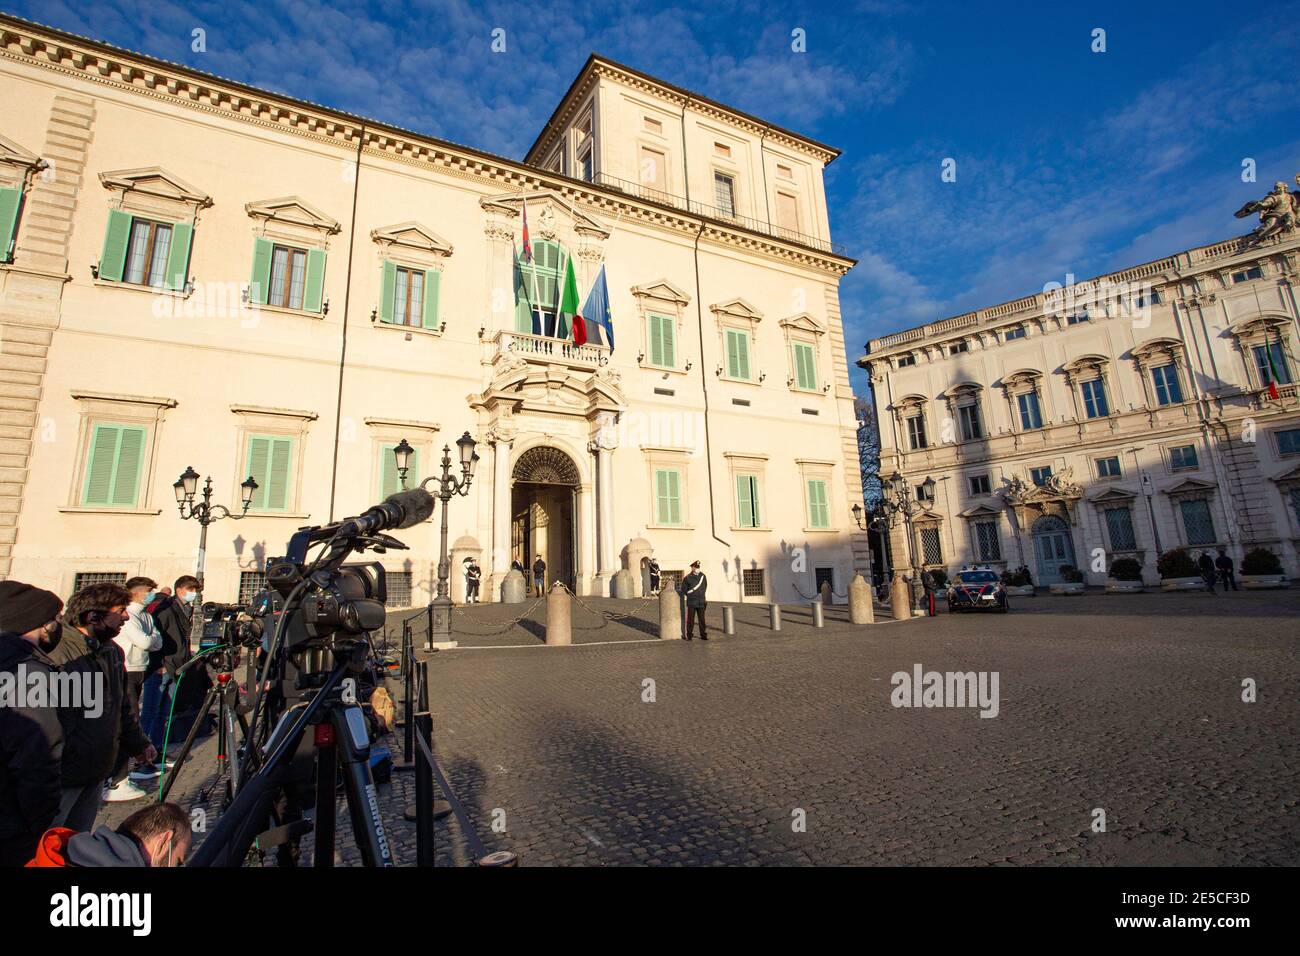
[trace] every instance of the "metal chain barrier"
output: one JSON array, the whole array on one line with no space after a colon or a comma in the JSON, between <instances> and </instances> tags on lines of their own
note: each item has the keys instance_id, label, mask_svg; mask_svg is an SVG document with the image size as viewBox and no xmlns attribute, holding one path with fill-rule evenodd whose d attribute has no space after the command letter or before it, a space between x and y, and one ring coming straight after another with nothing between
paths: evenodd
<instances>
[{"instance_id":1,"label":"metal chain barrier","mask_svg":"<svg viewBox=\"0 0 1300 956\"><path fill-rule=\"evenodd\" d=\"M804 593L795 582L791 582L796 591L804 600L809 601L816 600L820 595L815 595L811 596ZM849 592L836 592L832 587L832 596L847 599Z\"/></svg>"},{"instance_id":2,"label":"metal chain barrier","mask_svg":"<svg viewBox=\"0 0 1300 956\"><path fill-rule=\"evenodd\" d=\"M590 626L583 626L570 623L573 630L598 630L605 627L611 622L624 620L636 616L639 611L652 602L656 602L660 599L658 595L652 595L644 599L627 612L615 613L595 608L585 602L579 597L566 585L562 582L558 582L559 586L571 596L575 603L590 613L604 619L601 624Z\"/></svg>"},{"instance_id":3,"label":"metal chain barrier","mask_svg":"<svg viewBox=\"0 0 1300 956\"><path fill-rule=\"evenodd\" d=\"M470 636L492 636L505 633L513 629L530 616L545 600L545 595L535 600L523 613L501 626L485 631L470 630L463 627L462 623L458 623L453 630L456 633L463 633Z\"/></svg>"}]
</instances>

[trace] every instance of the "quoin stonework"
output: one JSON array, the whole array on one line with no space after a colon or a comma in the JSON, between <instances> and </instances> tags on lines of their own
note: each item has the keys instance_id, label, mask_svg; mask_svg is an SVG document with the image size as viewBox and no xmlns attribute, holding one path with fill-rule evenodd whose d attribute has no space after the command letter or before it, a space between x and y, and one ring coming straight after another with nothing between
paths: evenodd
<instances>
[{"instance_id":1,"label":"quoin stonework","mask_svg":"<svg viewBox=\"0 0 1300 956\"><path fill-rule=\"evenodd\" d=\"M491 601L513 560L545 559L549 576L584 594L609 594L614 573L627 566L639 578L652 554L668 575L701 558L715 599L798 600L826 580L841 594L868 550L849 510L862 496L837 286L853 263L831 242L822 176L835 149L592 55L523 161L513 161L5 16L0 20L0 573L68 592L89 581L147 573L161 582L194 569L198 527L177 517L172 481L188 466L213 477L218 501L239 510L239 483L251 474L259 484L247 519L214 524L208 541L207 593L215 599L249 598L295 528L352 515L403 486L391 451L403 438L415 451L408 485L438 470L442 447L470 431L483 457L469 497L452 501L452 597L463 596L462 559L478 558ZM583 300L604 267L613 333L583 345L537 332L530 307L554 307L569 263ZM438 518L401 535L411 550L386 554L392 604L425 604L434 589ZM534 260L519 261L526 207Z\"/></svg>"},{"instance_id":2,"label":"quoin stonework","mask_svg":"<svg viewBox=\"0 0 1300 956\"><path fill-rule=\"evenodd\" d=\"M868 371L880 421L882 477L898 473L916 490L931 476L936 490L913 521L912 541L901 521L889 533L894 568L916 565L950 571L970 563L1029 568L1037 585L1058 583L1066 566L1083 570L1087 584L1103 584L1115 558L1137 558L1147 583L1157 583L1157 554L1173 549L1225 551L1236 561L1257 546L1274 551L1291 577L1300 573L1300 401L1295 384L1300 240L1293 217L1286 229L1269 220L1254 234L1183 252L1084 282L1067 275L1033 295L875 339L857 363Z\"/></svg>"}]
</instances>

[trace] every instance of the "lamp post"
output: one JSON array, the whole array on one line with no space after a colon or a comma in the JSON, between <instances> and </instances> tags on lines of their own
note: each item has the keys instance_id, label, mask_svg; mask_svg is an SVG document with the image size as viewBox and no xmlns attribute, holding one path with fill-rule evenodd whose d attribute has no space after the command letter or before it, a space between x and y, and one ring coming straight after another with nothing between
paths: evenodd
<instances>
[{"instance_id":1,"label":"lamp post","mask_svg":"<svg viewBox=\"0 0 1300 956\"><path fill-rule=\"evenodd\" d=\"M448 538L448 506L453 495L467 495L480 456L474 451L476 443L467 431L457 441L461 470L459 478L452 474L452 463L449 446L444 445L442 463L442 474L428 477L421 484L421 488L438 481L438 489L430 492L442 500L440 552L438 571L437 595L430 605L431 629L434 634L450 635L451 610L452 606L448 591L449 575Z\"/></svg>"},{"instance_id":2,"label":"lamp post","mask_svg":"<svg viewBox=\"0 0 1300 956\"><path fill-rule=\"evenodd\" d=\"M183 520L195 519L200 523L201 529L195 576L199 581L198 590L201 594L204 589L204 573L208 525L224 518L239 520L246 516L254 495L259 485L251 475L240 485L242 504L242 511L236 515L224 506L212 504L212 480L209 475L205 480L201 501L195 501L199 476L190 465L173 485L180 516Z\"/></svg>"},{"instance_id":3,"label":"lamp post","mask_svg":"<svg viewBox=\"0 0 1300 956\"><path fill-rule=\"evenodd\" d=\"M397 446L393 449L401 490L406 491L406 480L414 450L403 437Z\"/></svg>"},{"instance_id":4,"label":"lamp post","mask_svg":"<svg viewBox=\"0 0 1300 956\"><path fill-rule=\"evenodd\" d=\"M885 495L882 501L886 527L892 529L900 513L903 518L908 546L911 575L911 590L913 606L919 605L922 590L920 569L914 532L913 516L927 508L926 502L912 499L912 490L907 480L896 470L893 475L884 482ZM928 476L922 484L923 494L927 501L932 500L936 483L932 477Z\"/></svg>"}]
</instances>

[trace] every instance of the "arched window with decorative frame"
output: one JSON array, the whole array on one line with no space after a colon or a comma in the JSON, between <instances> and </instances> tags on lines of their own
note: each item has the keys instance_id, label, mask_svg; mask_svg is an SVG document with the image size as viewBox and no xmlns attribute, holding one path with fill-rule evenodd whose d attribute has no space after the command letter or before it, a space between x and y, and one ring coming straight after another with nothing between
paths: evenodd
<instances>
[{"instance_id":1,"label":"arched window with decorative frame","mask_svg":"<svg viewBox=\"0 0 1300 956\"><path fill-rule=\"evenodd\" d=\"M515 298L515 332L568 338L567 323L557 322L556 308L560 300L562 278L569 253L559 242L543 239L531 241L532 261L528 262L516 256L513 279Z\"/></svg>"},{"instance_id":2,"label":"arched window with decorative frame","mask_svg":"<svg viewBox=\"0 0 1300 956\"><path fill-rule=\"evenodd\" d=\"M1290 335L1291 320L1280 313L1266 313L1235 322L1229 330L1243 359L1247 390L1264 391L1272 383L1279 387L1291 385L1295 382L1296 361Z\"/></svg>"}]
</instances>

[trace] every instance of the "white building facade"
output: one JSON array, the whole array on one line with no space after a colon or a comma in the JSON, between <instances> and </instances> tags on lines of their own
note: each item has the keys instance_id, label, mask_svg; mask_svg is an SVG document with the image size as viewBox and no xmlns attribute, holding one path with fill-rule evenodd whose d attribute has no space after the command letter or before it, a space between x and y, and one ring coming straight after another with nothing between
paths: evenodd
<instances>
[{"instance_id":1,"label":"white building facade","mask_svg":"<svg viewBox=\"0 0 1300 956\"><path fill-rule=\"evenodd\" d=\"M462 559L480 560L491 601L512 561L544 557L550 574L582 594L607 594L619 568L640 575L651 554L668 573L702 559L715 600L799 600L827 579L842 594L867 548L849 510L862 496L837 285L853 263L831 244L822 177L834 149L593 56L522 163L239 84L9 17L0 18L0 573L68 593L87 581L145 573L164 583L194 569L199 527L178 517L172 483L189 465L214 481L216 500L239 513L239 484L252 474L259 486L247 517L211 525L206 566L209 597L233 601L260 588L263 566L297 527L354 515L403 485L391 451L403 439L416 450L408 485L438 471L443 446L470 432L481 458L469 495L451 502L452 597L463 595ZM582 300L604 268L613 332L585 345L534 333L529 304L554 310L569 264ZM424 604L434 593L440 516L400 535L411 550L384 556L394 604ZM526 206L535 261L518 262Z\"/></svg>"},{"instance_id":2,"label":"white building facade","mask_svg":"<svg viewBox=\"0 0 1300 956\"><path fill-rule=\"evenodd\" d=\"M1194 249L1097 279L1050 286L1045 292L872 340L859 364L869 372L880 421L882 477L898 472L913 490L933 476L936 492L917 515L911 542L900 520L889 533L894 564L954 570L969 562L1004 568L1028 567L1036 585L1060 582L1065 565L1083 570L1087 584L1103 584L1115 558L1136 558L1147 583L1157 582L1156 558L1164 551L1185 547L1194 556L1222 548L1236 561L1257 546L1273 551L1293 578L1300 572L1300 400L1296 397L1297 283L1300 279L1300 235L1292 229L1254 246L1241 238Z\"/></svg>"}]
</instances>

